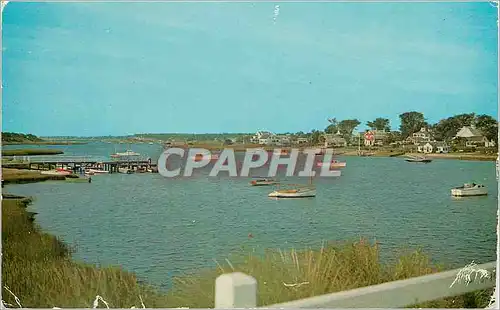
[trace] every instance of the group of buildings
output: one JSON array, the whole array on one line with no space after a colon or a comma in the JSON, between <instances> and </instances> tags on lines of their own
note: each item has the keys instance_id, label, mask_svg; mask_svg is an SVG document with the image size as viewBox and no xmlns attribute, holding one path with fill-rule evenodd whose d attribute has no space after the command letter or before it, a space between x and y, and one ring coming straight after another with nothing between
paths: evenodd
<instances>
[{"instance_id":1,"label":"group of buildings","mask_svg":"<svg viewBox=\"0 0 500 310\"><path fill-rule=\"evenodd\" d=\"M450 151L450 144L460 139L464 142L463 146L467 148L486 147L495 147L495 142L487 139L481 131L472 126L465 126L460 129L452 140L448 142L442 141L438 141L433 137L433 133L427 128L422 128L405 139L396 139L397 135L389 131L372 130L365 132L356 133L348 142L340 132L333 134L322 134L321 139L321 144L325 147L331 147L362 146L366 147L375 146L408 146L412 148L416 148L416 152L427 153L446 153ZM268 131L258 131L250 140L251 143L262 145L285 146L310 144L310 138L304 137L296 137L289 135L280 135L274 134Z\"/></svg>"}]
</instances>

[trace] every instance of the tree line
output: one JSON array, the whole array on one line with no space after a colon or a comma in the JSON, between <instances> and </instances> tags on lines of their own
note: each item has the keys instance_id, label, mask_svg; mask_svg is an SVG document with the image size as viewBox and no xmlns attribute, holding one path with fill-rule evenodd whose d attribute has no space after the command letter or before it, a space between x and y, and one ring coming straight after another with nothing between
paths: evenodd
<instances>
[{"instance_id":1,"label":"tree line","mask_svg":"<svg viewBox=\"0 0 500 310\"><path fill-rule=\"evenodd\" d=\"M463 126L475 126L488 140L492 140L498 143L498 123L496 119L489 115L483 114L467 113L455 115L441 120L434 124L428 122L423 113L414 111L406 112L399 115L400 122L399 131L391 131L390 120L386 118L379 117L371 121L366 122L366 126L372 130L391 132L388 139L394 141L405 139L418 131L423 127L428 129L436 140L441 141L450 141L458 132ZM309 134L313 143L318 143L321 139L322 133L334 134L338 133L345 138L347 142L350 142L354 131L361 123L358 119L337 120L336 118L327 119L330 124L322 131L314 130Z\"/></svg>"}]
</instances>

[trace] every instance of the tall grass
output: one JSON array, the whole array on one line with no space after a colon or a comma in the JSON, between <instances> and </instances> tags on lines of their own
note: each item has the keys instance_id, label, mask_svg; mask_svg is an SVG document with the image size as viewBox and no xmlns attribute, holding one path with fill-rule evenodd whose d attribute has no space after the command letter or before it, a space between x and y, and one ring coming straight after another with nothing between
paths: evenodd
<instances>
[{"instance_id":1,"label":"tall grass","mask_svg":"<svg viewBox=\"0 0 500 310\"><path fill-rule=\"evenodd\" d=\"M172 289L167 292L160 292L156 288L139 283L134 275L116 267L100 268L71 261L71 249L54 236L44 233L30 220L24 207L31 201L12 199L2 200L2 276L4 301L12 305L17 305L9 290L18 297L24 307L91 307L97 296L102 296L111 307L140 307L143 300L146 307L214 307L215 280L218 275L228 272L239 271L252 275L258 282L258 304L261 306L350 289L427 274L439 271L442 267L432 265L426 255L420 250L403 252L394 263L384 264L379 259L380 250L377 243L371 243L364 239L355 242L329 243L318 250L292 251L270 250L262 254L242 252L232 256L230 260L218 263L218 268L176 278ZM449 298L417 306L424 307L486 307L492 290L485 290L453 298Z\"/></svg>"},{"instance_id":2,"label":"tall grass","mask_svg":"<svg viewBox=\"0 0 500 310\"><path fill-rule=\"evenodd\" d=\"M65 153L61 150L53 149L15 149L7 150L3 149L2 152L2 156L22 156L43 155L56 155Z\"/></svg>"}]
</instances>

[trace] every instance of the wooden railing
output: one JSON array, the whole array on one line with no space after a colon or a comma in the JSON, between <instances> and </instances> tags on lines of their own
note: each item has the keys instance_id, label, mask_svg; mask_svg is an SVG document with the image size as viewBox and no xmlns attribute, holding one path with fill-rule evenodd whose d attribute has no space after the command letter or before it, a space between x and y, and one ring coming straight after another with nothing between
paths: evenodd
<instances>
[{"instance_id":1,"label":"wooden railing","mask_svg":"<svg viewBox=\"0 0 500 310\"><path fill-rule=\"evenodd\" d=\"M456 296L477 290L495 287L495 278L496 261L480 265L476 265L476 269L487 270L490 276L485 278L476 277L472 274L470 283L453 283L461 269L452 270L418 277L334 293L307 298L279 304L262 306L266 308L391 308L404 307L442 298ZM215 292L215 308L255 308L257 304L257 281L252 277L243 273L236 272L222 275L216 279Z\"/></svg>"}]
</instances>

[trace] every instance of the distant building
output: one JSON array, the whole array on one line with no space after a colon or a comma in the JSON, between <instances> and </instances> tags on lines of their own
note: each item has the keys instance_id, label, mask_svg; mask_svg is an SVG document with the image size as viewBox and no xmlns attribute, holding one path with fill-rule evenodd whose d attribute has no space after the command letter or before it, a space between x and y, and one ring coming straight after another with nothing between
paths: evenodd
<instances>
[{"instance_id":1,"label":"distant building","mask_svg":"<svg viewBox=\"0 0 500 310\"><path fill-rule=\"evenodd\" d=\"M454 139L460 138L465 139L465 147L494 147L495 143L493 140L489 141L478 128L477 130L474 125L471 126L465 126L460 129L455 136Z\"/></svg>"},{"instance_id":2,"label":"distant building","mask_svg":"<svg viewBox=\"0 0 500 310\"><path fill-rule=\"evenodd\" d=\"M425 127L422 127L419 131L414 133L405 140L406 145L407 144L411 144L418 145L423 143L424 144L427 142L431 142L432 140L432 135L429 130Z\"/></svg>"},{"instance_id":3,"label":"distant building","mask_svg":"<svg viewBox=\"0 0 500 310\"><path fill-rule=\"evenodd\" d=\"M382 146L386 144L388 140L390 132L383 130L370 130L370 131L373 135L373 139L371 140L367 139L366 135L365 137L364 135L364 145L367 146Z\"/></svg>"},{"instance_id":4,"label":"distant building","mask_svg":"<svg viewBox=\"0 0 500 310\"><path fill-rule=\"evenodd\" d=\"M272 143L272 138L274 135L274 134L268 131L257 131L255 135L251 138L251 142L255 144L267 145Z\"/></svg>"},{"instance_id":5,"label":"distant building","mask_svg":"<svg viewBox=\"0 0 500 310\"><path fill-rule=\"evenodd\" d=\"M304 137L300 137L296 139L296 143L300 145L303 144L307 144L309 141L309 139Z\"/></svg>"},{"instance_id":6,"label":"distant building","mask_svg":"<svg viewBox=\"0 0 500 310\"><path fill-rule=\"evenodd\" d=\"M325 140L325 147L345 147L347 146L347 142L346 141L338 131L336 134L324 134L323 136Z\"/></svg>"},{"instance_id":7,"label":"distant building","mask_svg":"<svg viewBox=\"0 0 500 310\"><path fill-rule=\"evenodd\" d=\"M449 146L444 142L424 142L426 143L422 143L418 144L417 148L417 152L424 153L448 153L449 151Z\"/></svg>"}]
</instances>

